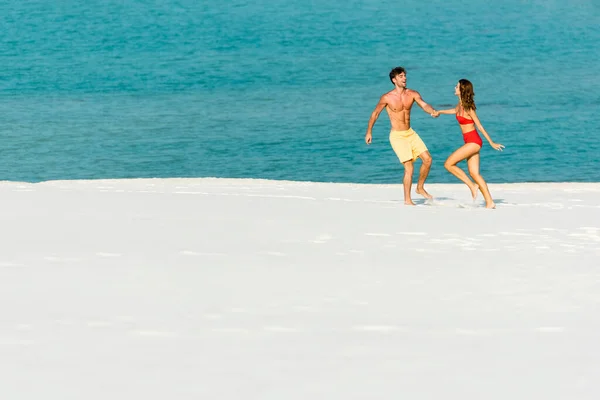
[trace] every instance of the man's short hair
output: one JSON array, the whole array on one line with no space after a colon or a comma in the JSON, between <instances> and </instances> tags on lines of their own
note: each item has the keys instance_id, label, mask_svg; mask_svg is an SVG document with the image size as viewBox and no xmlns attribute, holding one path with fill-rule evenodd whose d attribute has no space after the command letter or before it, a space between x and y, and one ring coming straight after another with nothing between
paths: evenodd
<instances>
[{"instance_id":1,"label":"man's short hair","mask_svg":"<svg viewBox=\"0 0 600 400\"><path fill-rule=\"evenodd\" d=\"M393 83L393 79L398 75L403 74L401 73L406 73L405 69L402 67L399 66L392 69L389 74L390 81Z\"/></svg>"}]
</instances>

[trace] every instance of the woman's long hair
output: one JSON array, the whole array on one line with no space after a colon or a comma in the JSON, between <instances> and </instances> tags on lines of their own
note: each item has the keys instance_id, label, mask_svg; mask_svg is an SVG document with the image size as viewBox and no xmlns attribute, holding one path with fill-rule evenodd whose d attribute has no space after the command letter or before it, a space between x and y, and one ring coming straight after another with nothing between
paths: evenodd
<instances>
[{"instance_id":1,"label":"woman's long hair","mask_svg":"<svg viewBox=\"0 0 600 400\"><path fill-rule=\"evenodd\" d=\"M472 83L466 79L460 79L459 81L460 99L462 107L465 111L476 110L476 106L474 100L475 93L474 92Z\"/></svg>"}]
</instances>

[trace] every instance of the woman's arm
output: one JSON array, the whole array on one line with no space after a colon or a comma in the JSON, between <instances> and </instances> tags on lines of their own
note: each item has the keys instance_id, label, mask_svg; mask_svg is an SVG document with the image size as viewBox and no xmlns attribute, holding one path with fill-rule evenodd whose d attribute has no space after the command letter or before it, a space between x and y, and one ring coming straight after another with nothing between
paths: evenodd
<instances>
[{"instance_id":1,"label":"woman's arm","mask_svg":"<svg viewBox=\"0 0 600 400\"><path fill-rule=\"evenodd\" d=\"M502 151L502 149L506 147L505 146L501 144L494 143L489 135L482 125L477 115L475 110L469 110L467 113L473 120L478 128L488 141L490 144L490 146L496 150Z\"/></svg>"},{"instance_id":2,"label":"woman's arm","mask_svg":"<svg viewBox=\"0 0 600 400\"><path fill-rule=\"evenodd\" d=\"M449 115L456 114L456 108L451 108L453 109L439 110L438 109L438 114L445 114Z\"/></svg>"},{"instance_id":3,"label":"woman's arm","mask_svg":"<svg viewBox=\"0 0 600 400\"><path fill-rule=\"evenodd\" d=\"M444 114L456 114L457 110L457 107L456 107L452 109L440 110L438 110L431 114L433 116L431 117L437 118L439 115Z\"/></svg>"}]
</instances>

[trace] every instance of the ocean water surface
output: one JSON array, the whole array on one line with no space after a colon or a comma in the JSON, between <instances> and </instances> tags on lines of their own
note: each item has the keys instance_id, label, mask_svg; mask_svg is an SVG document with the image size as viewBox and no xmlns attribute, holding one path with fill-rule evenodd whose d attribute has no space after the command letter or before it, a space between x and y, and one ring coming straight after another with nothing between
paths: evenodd
<instances>
[{"instance_id":1,"label":"ocean water surface","mask_svg":"<svg viewBox=\"0 0 600 400\"><path fill-rule=\"evenodd\" d=\"M482 151L482 172L489 182L600 181L600 76L599 72L600 3L594 1L508 0L496 5L486 1L433 0L429 2L401 2L318 0L234 0L227 2L187 0L66 1L56 2L6 0L0 6L0 122L1 147L0 180L38 182L43 180L154 177L235 177L337 182L400 183L403 171L388 142L389 122L384 112L375 126L373 145L366 146L363 140L369 116L381 95L392 88L387 75L392 67L400 65L408 70L408 85L436 108L455 105L454 86L461 77L473 81L480 119L494 140L507 146L501 154L485 146ZM434 159L429 182L458 182L443 169L443 160L461 144L460 130L452 116L433 119L415 105L412 125L425 141Z\"/></svg>"}]
</instances>

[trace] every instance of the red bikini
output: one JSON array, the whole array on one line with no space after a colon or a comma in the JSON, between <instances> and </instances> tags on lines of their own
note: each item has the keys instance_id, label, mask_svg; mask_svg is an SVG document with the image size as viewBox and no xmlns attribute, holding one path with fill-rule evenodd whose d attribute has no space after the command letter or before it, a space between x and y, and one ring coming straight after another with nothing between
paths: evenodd
<instances>
[{"instance_id":1,"label":"red bikini","mask_svg":"<svg viewBox=\"0 0 600 400\"><path fill-rule=\"evenodd\" d=\"M474 121L470 119L468 119L457 114L456 113L456 118L459 124L461 125L474 124Z\"/></svg>"},{"instance_id":2,"label":"red bikini","mask_svg":"<svg viewBox=\"0 0 600 400\"><path fill-rule=\"evenodd\" d=\"M463 133L463 137L464 143L473 143L478 144L481 148L483 144L481 137L475 129L465 133ZM474 124L474 121L458 115L456 115L457 122L461 125L465 125Z\"/></svg>"}]
</instances>

